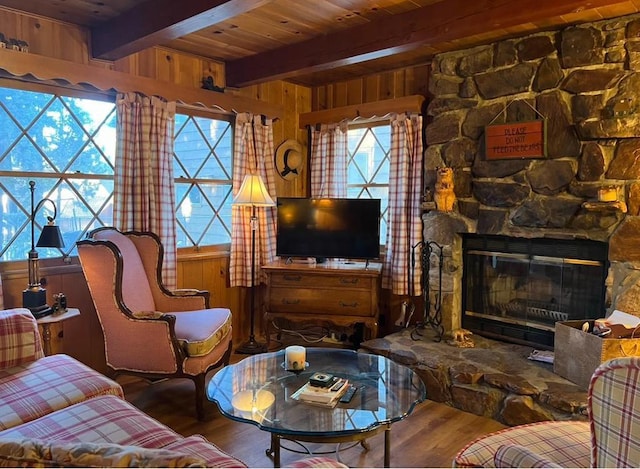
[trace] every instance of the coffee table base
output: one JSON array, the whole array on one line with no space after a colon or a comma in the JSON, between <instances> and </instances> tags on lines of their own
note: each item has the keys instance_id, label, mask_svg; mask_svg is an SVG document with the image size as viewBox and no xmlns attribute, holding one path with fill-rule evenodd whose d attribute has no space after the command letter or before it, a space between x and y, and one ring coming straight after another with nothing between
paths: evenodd
<instances>
[{"instance_id":1,"label":"coffee table base","mask_svg":"<svg viewBox=\"0 0 640 469\"><path fill-rule=\"evenodd\" d=\"M297 436L294 438L288 438L287 436L275 433L271 433L271 447L266 451L267 455L273 459L274 468L280 468L280 462L281 440L299 441L313 443L323 443L327 444L332 443L355 442L359 441L364 448L368 450L369 446L365 440L383 431L385 432L384 451L384 467L390 467L390 424L386 424L369 431L355 434L336 437L337 436Z\"/></svg>"}]
</instances>

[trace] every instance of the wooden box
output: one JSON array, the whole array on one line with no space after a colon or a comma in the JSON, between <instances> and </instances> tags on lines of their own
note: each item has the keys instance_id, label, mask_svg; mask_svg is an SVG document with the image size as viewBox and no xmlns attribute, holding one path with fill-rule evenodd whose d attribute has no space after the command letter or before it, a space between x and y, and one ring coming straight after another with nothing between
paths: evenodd
<instances>
[{"instance_id":1,"label":"wooden box","mask_svg":"<svg viewBox=\"0 0 640 469\"><path fill-rule=\"evenodd\" d=\"M585 390L588 388L591 377L597 367L602 363L611 359L624 356L640 356L640 338L629 339L603 338L581 330L583 324L587 321L583 320L556 322L555 327L554 352L554 372L578 385ZM589 321L591 331L593 327L593 321Z\"/></svg>"}]
</instances>

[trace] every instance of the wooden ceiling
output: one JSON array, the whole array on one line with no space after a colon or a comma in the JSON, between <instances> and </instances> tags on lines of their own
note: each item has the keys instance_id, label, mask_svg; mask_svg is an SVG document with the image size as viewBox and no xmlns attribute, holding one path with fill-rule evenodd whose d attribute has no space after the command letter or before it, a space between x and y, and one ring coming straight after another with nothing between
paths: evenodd
<instances>
[{"instance_id":1,"label":"wooden ceiling","mask_svg":"<svg viewBox=\"0 0 640 469\"><path fill-rule=\"evenodd\" d=\"M22 11L85 26L91 31L93 57L114 60L153 46L161 46L225 62L227 86L238 87L279 79L309 86L316 86L426 63L437 53L489 43L501 39L583 22L597 21L640 11L640 0L317 0L0 0L0 5Z\"/></svg>"}]
</instances>

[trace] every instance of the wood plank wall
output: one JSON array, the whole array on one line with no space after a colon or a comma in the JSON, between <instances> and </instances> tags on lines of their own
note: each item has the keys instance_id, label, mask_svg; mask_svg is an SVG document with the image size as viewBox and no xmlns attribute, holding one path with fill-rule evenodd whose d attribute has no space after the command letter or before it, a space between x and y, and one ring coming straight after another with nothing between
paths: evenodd
<instances>
[{"instance_id":1,"label":"wood plank wall","mask_svg":"<svg viewBox=\"0 0 640 469\"><path fill-rule=\"evenodd\" d=\"M29 42L31 53L89 65L96 68L96 73L105 68L125 73L199 88L203 77L212 76L217 86L224 86L224 65L211 60L160 48L153 48L114 62L91 59L89 55L88 34L83 28L57 21L30 15L25 15L0 7L0 31L8 37L15 37ZM298 117L301 113L416 94L426 94L429 66L421 66L362 78L315 88L310 88L280 81L257 85L233 91L242 96L271 103L284 105L284 114L274 122L274 149L288 138L298 140L308 151L307 132L298 126ZM82 317L72 319L65 324L61 350L102 371L106 370L101 330L78 261L74 257L69 265L57 260L41 262L41 274L47 279L49 296L61 290L67 295L69 305L80 308ZM205 288L212 293L212 304L231 308L234 313L234 343L242 343L248 336L248 309L249 299L244 289L228 287L228 253L185 250L179 253L178 266L179 288ZM21 293L28 282L26 262L0 262L6 308L21 306ZM276 196L308 196L308 163L298 177L288 181L276 176ZM382 332L388 332L393 317L382 325ZM399 299L391 299L393 310L399 310ZM383 310L390 310L388 304Z\"/></svg>"},{"instance_id":2,"label":"wood plank wall","mask_svg":"<svg viewBox=\"0 0 640 469\"><path fill-rule=\"evenodd\" d=\"M430 69L430 65L424 64L417 66L395 71L377 74L342 82L314 87L312 93L312 111L317 111L352 105L367 103L413 95L428 96L428 84Z\"/></svg>"}]
</instances>

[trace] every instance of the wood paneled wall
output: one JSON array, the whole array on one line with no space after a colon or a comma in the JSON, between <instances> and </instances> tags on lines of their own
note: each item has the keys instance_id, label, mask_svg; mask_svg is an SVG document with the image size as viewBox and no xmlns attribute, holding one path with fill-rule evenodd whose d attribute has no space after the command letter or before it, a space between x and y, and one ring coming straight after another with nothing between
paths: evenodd
<instances>
[{"instance_id":1,"label":"wood paneled wall","mask_svg":"<svg viewBox=\"0 0 640 469\"><path fill-rule=\"evenodd\" d=\"M65 23L36 16L19 14L12 10L0 7L0 31L8 38L16 38L29 42L30 52L49 57L53 57L78 63L87 64L91 61L88 51L88 32L82 28L71 26ZM110 66L109 62L102 62L102 66ZM96 60L96 66L101 66Z\"/></svg>"},{"instance_id":2,"label":"wood paneled wall","mask_svg":"<svg viewBox=\"0 0 640 469\"><path fill-rule=\"evenodd\" d=\"M299 129L299 114L311 111L311 89L281 81L247 87L239 90L240 94L246 97L276 103L282 103L284 107L284 114L281 119L277 119L273 124L274 140L274 150L285 141L290 139L297 140L303 147L303 154L308 155L308 140L306 131ZM308 196L309 187L308 164L304 164L299 176L290 180L286 180L276 175L276 196L288 197L295 196Z\"/></svg>"},{"instance_id":3,"label":"wood paneled wall","mask_svg":"<svg viewBox=\"0 0 640 469\"><path fill-rule=\"evenodd\" d=\"M317 111L352 105L367 103L413 95L428 96L428 88L430 65L421 65L396 71L377 74L355 79L314 88L312 94L312 111Z\"/></svg>"}]
</instances>

